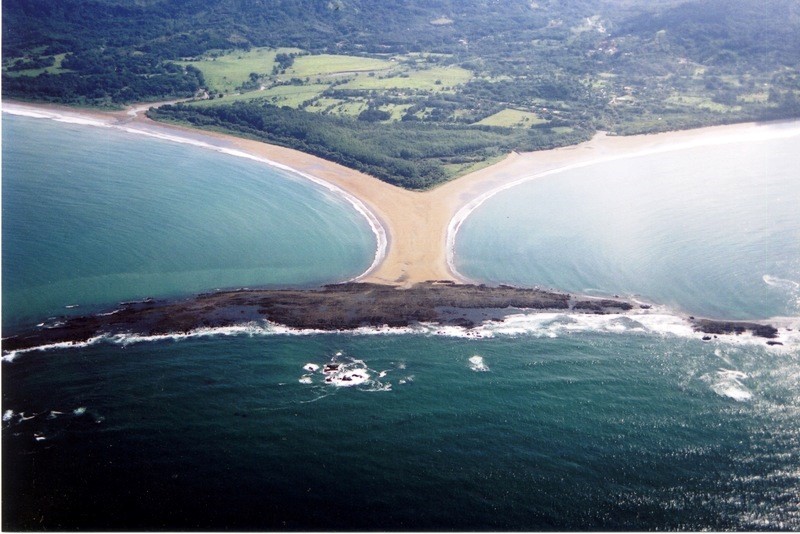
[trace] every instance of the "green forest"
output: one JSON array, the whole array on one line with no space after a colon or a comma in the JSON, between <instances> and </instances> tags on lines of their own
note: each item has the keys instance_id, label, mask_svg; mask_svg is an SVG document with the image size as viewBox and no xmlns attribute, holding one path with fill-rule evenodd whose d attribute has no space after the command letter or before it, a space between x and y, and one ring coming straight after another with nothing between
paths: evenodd
<instances>
[{"instance_id":1,"label":"green forest","mask_svg":"<svg viewBox=\"0 0 800 534\"><path fill-rule=\"evenodd\" d=\"M621 135L690 128L706 125L800 117L800 4L795 0L700 0L651 2L644 0L503 0L396 0L250 0L16 0L2 5L2 91L5 98L112 109L132 103L183 99L187 102L150 111L150 117L222 130L296 148L348 165L403 187L423 189L487 164L512 150L532 150L574 143L602 130Z\"/></svg>"}]
</instances>

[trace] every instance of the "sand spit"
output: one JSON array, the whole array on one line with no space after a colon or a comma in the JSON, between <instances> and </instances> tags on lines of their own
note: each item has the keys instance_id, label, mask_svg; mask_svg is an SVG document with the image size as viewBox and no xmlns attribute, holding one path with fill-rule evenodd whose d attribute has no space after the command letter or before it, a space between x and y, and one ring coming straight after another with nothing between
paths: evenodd
<instances>
[{"instance_id":1,"label":"sand spit","mask_svg":"<svg viewBox=\"0 0 800 534\"><path fill-rule=\"evenodd\" d=\"M553 175L564 170L578 169L600 162L679 150L686 148L800 135L800 121L767 124L747 123L657 134L621 137L599 133L591 140L577 145L551 150L527 153L513 153L497 164L424 192L408 191L388 184L368 175L302 152L233 136L153 122L141 113L154 104L142 104L120 112L87 111L55 106L3 102L3 111L37 117L104 127L112 127L174 141L190 143L241 157L247 157L288 170L344 195L367 219L376 236L377 248L372 266L354 280L407 287L430 280L469 282L456 271L453 259L454 242L461 224L471 212L496 193L527 181Z\"/></svg>"}]
</instances>

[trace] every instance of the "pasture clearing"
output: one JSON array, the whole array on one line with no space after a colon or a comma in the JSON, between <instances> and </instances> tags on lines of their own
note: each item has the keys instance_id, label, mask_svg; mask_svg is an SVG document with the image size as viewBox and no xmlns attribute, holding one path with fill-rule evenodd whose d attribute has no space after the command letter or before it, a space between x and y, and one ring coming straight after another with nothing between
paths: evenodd
<instances>
[{"instance_id":1,"label":"pasture clearing","mask_svg":"<svg viewBox=\"0 0 800 534\"><path fill-rule=\"evenodd\" d=\"M424 68L409 68L404 66L401 70L392 72L390 76L359 76L342 85L342 89L371 90L414 90L436 92L452 92L453 87L466 83L473 77L472 72L460 67L455 66Z\"/></svg>"},{"instance_id":2,"label":"pasture clearing","mask_svg":"<svg viewBox=\"0 0 800 534\"><path fill-rule=\"evenodd\" d=\"M478 125L489 126L512 127L524 128L539 124L547 123L548 121L539 117L534 113L510 108L506 108L474 124Z\"/></svg>"},{"instance_id":3,"label":"pasture clearing","mask_svg":"<svg viewBox=\"0 0 800 534\"><path fill-rule=\"evenodd\" d=\"M292 48L254 48L248 51L239 51L217 55L209 54L198 60L190 61L177 61L176 63L183 65L191 65L197 68L203 73L206 83L210 90L221 93L232 93L240 86L250 78L250 74L254 72L265 76L270 74L275 64L275 56L280 53L302 53L302 49Z\"/></svg>"}]
</instances>

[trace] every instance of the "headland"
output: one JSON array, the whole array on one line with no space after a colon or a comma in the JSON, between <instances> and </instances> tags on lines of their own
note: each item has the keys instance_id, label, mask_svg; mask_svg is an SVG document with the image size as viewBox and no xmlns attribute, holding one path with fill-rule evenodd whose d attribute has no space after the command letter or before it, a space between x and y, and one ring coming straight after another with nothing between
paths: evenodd
<instances>
[{"instance_id":1,"label":"headland","mask_svg":"<svg viewBox=\"0 0 800 534\"><path fill-rule=\"evenodd\" d=\"M176 301L147 300L124 303L110 312L60 320L52 324L46 324L3 340L3 351L10 353L22 350L84 343L99 338L113 339L117 336L152 337L189 333L203 329L216 329L264 321L292 328L319 331L350 331L364 327L406 327L424 323L471 328L490 321L502 321L508 314L555 312L577 314L648 314L652 306L623 299L592 298L551 291L504 286L490 287L484 285L458 284L448 281L430 281L403 288L393 285L366 283L335 284L309 290L251 290L221 291ZM713 334L738 334L749 332L755 336L772 339L777 336L777 328L759 323L691 320L695 331Z\"/></svg>"}]
</instances>

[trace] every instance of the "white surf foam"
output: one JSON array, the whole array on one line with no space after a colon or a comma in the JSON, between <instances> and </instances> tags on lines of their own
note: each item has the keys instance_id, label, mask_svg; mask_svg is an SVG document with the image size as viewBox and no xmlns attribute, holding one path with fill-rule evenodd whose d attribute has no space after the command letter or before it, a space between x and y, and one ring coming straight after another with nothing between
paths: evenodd
<instances>
[{"instance_id":1,"label":"white surf foam","mask_svg":"<svg viewBox=\"0 0 800 534\"><path fill-rule=\"evenodd\" d=\"M8 409L3 413L2 420L3 422L7 422L11 420L13 418L15 414L13 410L9 409Z\"/></svg>"},{"instance_id":2,"label":"white surf foam","mask_svg":"<svg viewBox=\"0 0 800 534\"><path fill-rule=\"evenodd\" d=\"M6 102L2 104L2 111L9 114L34 118L52 120L58 122L98 127L111 127L112 125L110 121L105 120L84 115L71 113L67 111L57 110L49 110L37 108L32 108L27 106Z\"/></svg>"},{"instance_id":3,"label":"white surf foam","mask_svg":"<svg viewBox=\"0 0 800 534\"><path fill-rule=\"evenodd\" d=\"M79 342L71 341L48 344L29 348L10 351L2 356L2 362L13 362L19 355L34 352L40 352L52 350L72 348L81 348L93 345L104 339L104 336L96 336L84 342Z\"/></svg>"},{"instance_id":4,"label":"white surf foam","mask_svg":"<svg viewBox=\"0 0 800 534\"><path fill-rule=\"evenodd\" d=\"M800 282L798 282L793 280L785 279L773 276L767 274L762 277L763 281L767 284L771 286L789 290L793 290L800 289Z\"/></svg>"},{"instance_id":5,"label":"white surf foam","mask_svg":"<svg viewBox=\"0 0 800 534\"><path fill-rule=\"evenodd\" d=\"M762 278L765 283L771 287L784 291L788 298L789 306L798 311L800 311L800 282L793 280L774 276L767 274L762 277Z\"/></svg>"},{"instance_id":6,"label":"white surf foam","mask_svg":"<svg viewBox=\"0 0 800 534\"><path fill-rule=\"evenodd\" d=\"M480 372L489 372L489 367L485 363L483 357L479 355L476 355L469 358L469 363L471 371Z\"/></svg>"},{"instance_id":7,"label":"white surf foam","mask_svg":"<svg viewBox=\"0 0 800 534\"><path fill-rule=\"evenodd\" d=\"M716 373L703 375L701 379L708 383L713 391L720 396L730 398L736 401L741 402L748 401L754 396L742 382L742 380L747 379L748 375L740 371L721 368Z\"/></svg>"},{"instance_id":8,"label":"white surf foam","mask_svg":"<svg viewBox=\"0 0 800 534\"><path fill-rule=\"evenodd\" d=\"M579 333L630 334L653 335L692 339L700 339L706 335L694 331L690 321L654 308L640 313L599 315L556 312L539 313L535 312L509 315L500 321L488 321L472 328L423 323L405 327L363 327L352 330L328 330L293 328L266 321L256 321L239 325L223 327L206 327L186 332L151 335L131 334L100 335L83 342L62 342L8 352L1 358L6 362L13 362L20 354L58 349L87 347L102 342L125 346L133 344L166 341L178 342L186 339L223 336L298 336L331 335L366 336L385 335L411 335L436 336L477 340L505 336L525 336L554 338ZM792 351L800 347L800 317L779 317L765 321L778 327L778 338L770 341L782 344L769 347L775 351ZM747 333L739 335L718 335L713 338L713 343L729 343L742 345L765 346L768 340Z\"/></svg>"},{"instance_id":9,"label":"white surf foam","mask_svg":"<svg viewBox=\"0 0 800 534\"><path fill-rule=\"evenodd\" d=\"M373 378L373 374L377 373L379 378L383 378L387 375L386 371L378 372L370 369L365 361L355 358L343 356L342 352L337 352L325 365L307 364L303 368L309 372L313 366L313 371L300 377L300 383L307 384L313 383L313 374L321 374L321 380L324 385L339 387L347 387L364 386L358 389L366 391L391 391L391 383L385 383Z\"/></svg>"}]
</instances>

